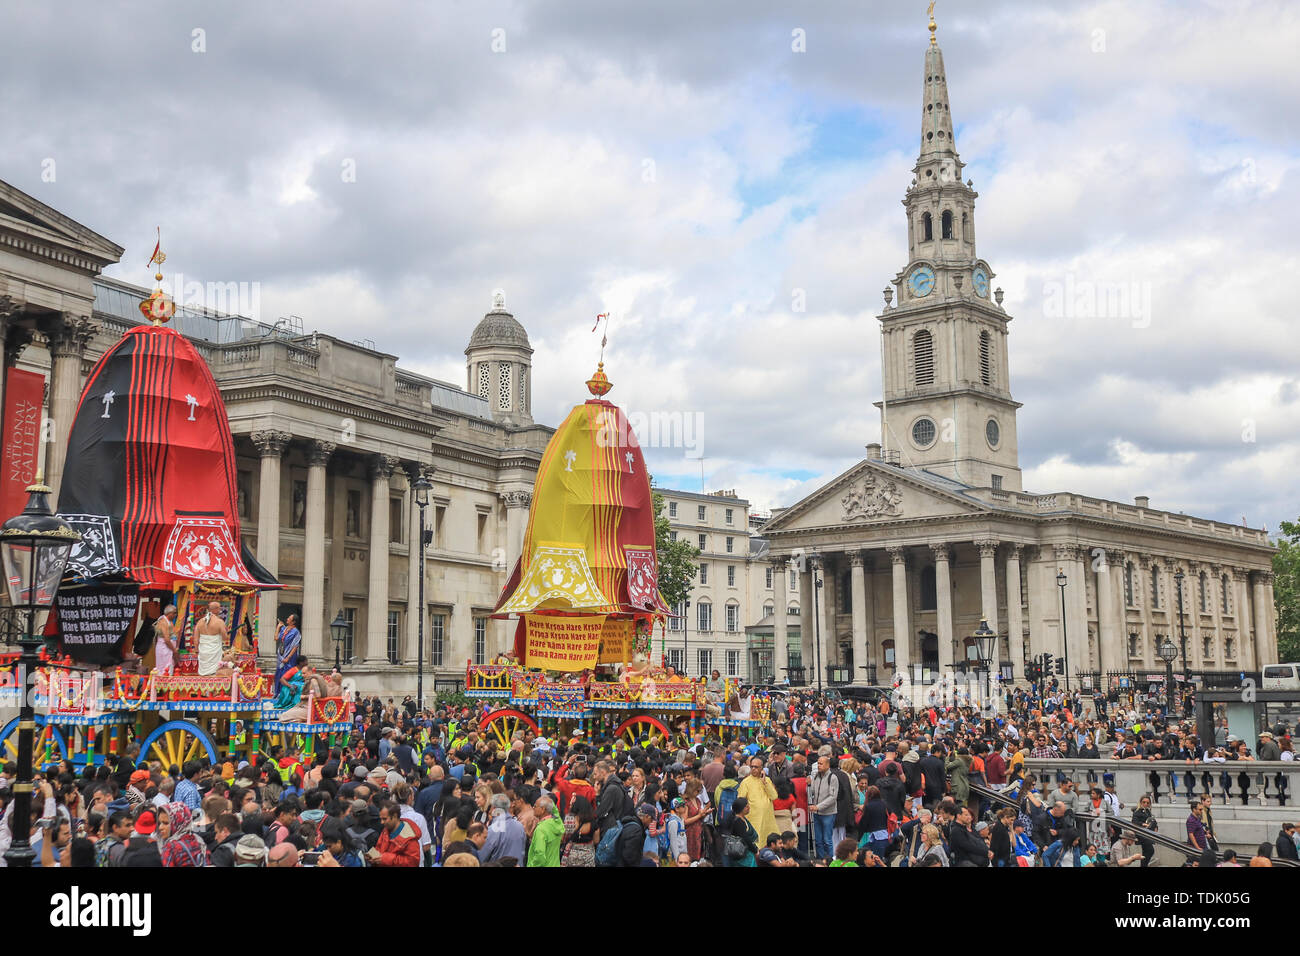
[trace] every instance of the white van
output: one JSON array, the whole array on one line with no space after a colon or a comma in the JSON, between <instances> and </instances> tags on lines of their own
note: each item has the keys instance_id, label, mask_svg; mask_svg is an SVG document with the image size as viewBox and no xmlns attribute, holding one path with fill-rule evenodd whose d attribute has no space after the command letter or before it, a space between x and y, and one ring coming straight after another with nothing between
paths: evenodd
<instances>
[{"instance_id":1,"label":"white van","mask_svg":"<svg viewBox=\"0 0 1300 956\"><path fill-rule=\"evenodd\" d=\"M1292 663L1281 663L1283 664L1266 665L1262 672L1262 690L1300 690L1300 664Z\"/></svg>"}]
</instances>

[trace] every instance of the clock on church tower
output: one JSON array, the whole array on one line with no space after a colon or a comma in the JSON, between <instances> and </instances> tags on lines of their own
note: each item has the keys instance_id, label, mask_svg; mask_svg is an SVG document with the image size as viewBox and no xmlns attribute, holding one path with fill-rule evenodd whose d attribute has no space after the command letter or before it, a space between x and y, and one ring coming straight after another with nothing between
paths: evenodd
<instances>
[{"instance_id":1,"label":"clock on church tower","mask_svg":"<svg viewBox=\"0 0 1300 956\"><path fill-rule=\"evenodd\" d=\"M956 149L943 54L932 34L924 59L920 150L904 200L907 219L908 259L887 290L886 308L878 317L882 327L882 444L906 466L920 467L970 486L1021 490L1016 431L1017 404L1010 393L1007 351L1008 313L989 297L994 274L988 263L977 256L975 241L975 191L970 181L962 182L963 163Z\"/></svg>"}]
</instances>

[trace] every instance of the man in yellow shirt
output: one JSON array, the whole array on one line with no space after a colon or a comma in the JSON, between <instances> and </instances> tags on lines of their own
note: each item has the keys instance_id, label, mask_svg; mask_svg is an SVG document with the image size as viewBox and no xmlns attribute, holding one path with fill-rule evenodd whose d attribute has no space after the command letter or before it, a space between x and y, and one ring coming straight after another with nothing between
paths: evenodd
<instances>
[{"instance_id":1,"label":"man in yellow shirt","mask_svg":"<svg viewBox=\"0 0 1300 956\"><path fill-rule=\"evenodd\" d=\"M766 846L768 835L773 833L780 834L775 822L773 803L777 796L773 782L764 775L764 764L761 758L755 757L750 760L750 772L739 785L737 796L748 800L750 808L748 820L757 832L759 846Z\"/></svg>"}]
</instances>

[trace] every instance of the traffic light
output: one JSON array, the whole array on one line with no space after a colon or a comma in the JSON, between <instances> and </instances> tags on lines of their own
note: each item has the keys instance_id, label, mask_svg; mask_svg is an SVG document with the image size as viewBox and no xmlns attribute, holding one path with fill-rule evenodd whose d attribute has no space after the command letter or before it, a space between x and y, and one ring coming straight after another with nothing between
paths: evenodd
<instances>
[{"instance_id":1,"label":"traffic light","mask_svg":"<svg viewBox=\"0 0 1300 956\"><path fill-rule=\"evenodd\" d=\"M1058 675L1064 675L1064 661L1058 657L1055 662L1055 673Z\"/></svg>"},{"instance_id":2,"label":"traffic light","mask_svg":"<svg viewBox=\"0 0 1300 956\"><path fill-rule=\"evenodd\" d=\"M1042 656L1042 672L1045 677L1053 673L1053 656L1049 653L1044 653Z\"/></svg>"}]
</instances>

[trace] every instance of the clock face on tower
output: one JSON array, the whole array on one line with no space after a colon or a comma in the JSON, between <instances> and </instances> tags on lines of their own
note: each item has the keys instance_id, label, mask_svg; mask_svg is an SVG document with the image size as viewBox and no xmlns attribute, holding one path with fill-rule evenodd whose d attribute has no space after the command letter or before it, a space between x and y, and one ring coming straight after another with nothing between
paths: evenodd
<instances>
[{"instance_id":1,"label":"clock face on tower","mask_svg":"<svg viewBox=\"0 0 1300 956\"><path fill-rule=\"evenodd\" d=\"M981 268L975 268L973 275L973 286L977 295L981 297L987 297L989 281L987 273Z\"/></svg>"},{"instance_id":2,"label":"clock face on tower","mask_svg":"<svg viewBox=\"0 0 1300 956\"><path fill-rule=\"evenodd\" d=\"M923 297L927 295L933 290L935 282L935 274L931 267L923 265L913 271L908 280L910 288L914 296Z\"/></svg>"}]
</instances>

